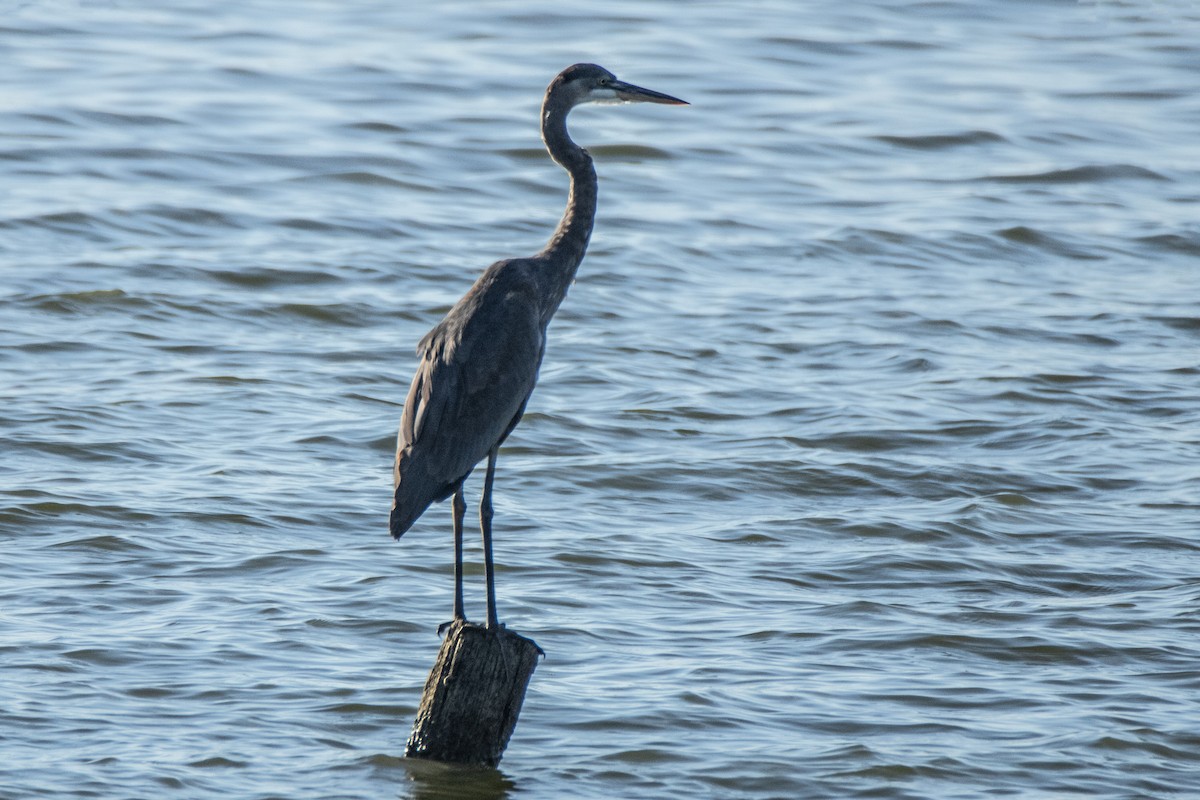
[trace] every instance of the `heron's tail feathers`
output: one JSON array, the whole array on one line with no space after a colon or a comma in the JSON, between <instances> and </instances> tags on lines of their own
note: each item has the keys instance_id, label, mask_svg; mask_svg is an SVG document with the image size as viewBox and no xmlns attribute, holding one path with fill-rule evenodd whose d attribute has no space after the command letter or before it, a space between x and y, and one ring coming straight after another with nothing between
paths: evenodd
<instances>
[{"instance_id":1,"label":"heron's tail feathers","mask_svg":"<svg viewBox=\"0 0 1200 800\"><path fill-rule=\"evenodd\" d=\"M405 509L393 507L390 514L389 525L390 531L393 538L399 540L402 536L411 526L421 514L406 513Z\"/></svg>"},{"instance_id":2,"label":"heron's tail feathers","mask_svg":"<svg viewBox=\"0 0 1200 800\"><path fill-rule=\"evenodd\" d=\"M453 490L453 484L448 490L438 481L430 476L411 458L407 452L402 450L398 455L394 471L394 492L389 523L391 535L398 540L428 508L433 502L445 499Z\"/></svg>"},{"instance_id":3,"label":"heron's tail feathers","mask_svg":"<svg viewBox=\"0 0 1200 800\"><path fill-rule=\"evenodd\" d=\"M417 521L433 502L438 502L445 499L453 490L453 486L448 493L431 496L427 494L418 499L406 497L401 487L397 487L390 515L389 524L391 535L398 540Z\"/></svg>"}]
</instances>

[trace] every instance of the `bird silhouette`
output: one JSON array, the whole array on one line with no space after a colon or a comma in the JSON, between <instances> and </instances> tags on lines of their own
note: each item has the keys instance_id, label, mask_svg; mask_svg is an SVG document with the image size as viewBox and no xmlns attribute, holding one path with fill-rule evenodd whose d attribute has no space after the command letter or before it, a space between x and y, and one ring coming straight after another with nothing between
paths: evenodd
<instances>
[{"instance_id":1,"label":"bird silhouette","mask_svg":"<svg viewBox=\"0 0 1200 800\"><path fill-rule=\"evenodd\" d=\"M685 101L618 80L610 71L593 64L576 64L562 71L549 83L541 109L541 133L549 155L570 174L570 192L563 217L545 248L534 256L502 260L490 266L446 315L416 346L420 359L408 393L399 430L394 469L394 493L389 530L398 540L431 504L452 496L455 590L453 621L464 620L462 549L465 503L462 485L477 464L488 458L480 508L487 594L487 627L498 628L492 545L492 492L498 448L519 422L535 385L545 348L547 326L563 300L587 249L596 211L597 179L591 156L570 138L565 124L570 110L584 103L654 103L684 105Z\"/></svg>"}]
</instances>

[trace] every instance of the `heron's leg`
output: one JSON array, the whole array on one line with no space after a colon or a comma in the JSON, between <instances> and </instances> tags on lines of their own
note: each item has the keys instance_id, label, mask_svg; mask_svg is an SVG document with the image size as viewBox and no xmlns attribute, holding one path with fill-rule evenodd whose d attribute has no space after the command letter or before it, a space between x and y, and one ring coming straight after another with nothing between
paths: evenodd
<instances>
[{"instance_id":1,"label":"heron's leg","mask_svg":"<svg viewBox=\"0 0 1200 800\"><path fill-rule=\"evenodd\" d=\"M498 448L493 448L489 453L486 473L480 507L480 518L484 553L487 596L487 628L492 629L498 628L498 623L495 599L493 554L491 525L493 514L491 496Z\"/></svg>"},{"instance_id":2,"label":"heron's leg","mask_svg":"<svg viewBox=\"0 0 1200 800\"><path fill-rule=\"evenodd\" d=\"M466 506L461 483L455 491L452 501L454 544L454 568L455 592L453 614L453 621L465 619L463 592L463 526Z\"/></svg>"}]
</instances>

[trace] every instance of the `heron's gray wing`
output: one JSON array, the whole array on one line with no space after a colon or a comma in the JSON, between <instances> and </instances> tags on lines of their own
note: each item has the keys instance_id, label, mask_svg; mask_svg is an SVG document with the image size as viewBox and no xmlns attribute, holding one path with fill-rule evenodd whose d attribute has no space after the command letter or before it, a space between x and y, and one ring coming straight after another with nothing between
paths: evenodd
<instances>
[{"instance_id":1,"label":"heron's gray wing","mask_svg":"<svg viewBox=\"0 0 1200 800\"><path fill-rule=\"evenodd\" d=\"M534 388L542 357L544 338L536 305L519 282L516 286L497 284L478 305L473 307L463 325L448 327L445 339L427 352L429 398L414 415L414 442L429 445L433 463L445 465L448 480L463 476L507 435Z\"/></svg>"},{"instance_id":2,"label":"heron's gray wing","mask_svg":"<svg viewBox=\"0 0 1200 800\"><path fill-rule=\"evenodd\" d=\"M490 450L499 444L515 425L534 386L542 356L544 341L534 284L517 270L485 276L423 341L423 355L409 392L400 429L396 467L396 506L410 506L418 516L430 502L445 498Z\"/></svg>"}]
</instances>

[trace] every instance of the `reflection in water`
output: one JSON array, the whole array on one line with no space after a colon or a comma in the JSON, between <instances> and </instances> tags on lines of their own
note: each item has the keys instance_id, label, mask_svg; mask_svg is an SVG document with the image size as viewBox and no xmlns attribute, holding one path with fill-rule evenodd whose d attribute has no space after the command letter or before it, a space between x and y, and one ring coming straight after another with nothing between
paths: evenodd
<instances>
[{"instance_id":1,"label":"reflection in water","mask_svg":"<svg viewBox=\"0 0 1200 800\"><path fill-rule=\"evenodd\" d=\"M407 794L400 796L414 800L496 800L507 797L516 788L515 783L500 770L486 767L471 767L410 758L402 759L402 764L411 783Z\"/></svg>"}]
</instances>

